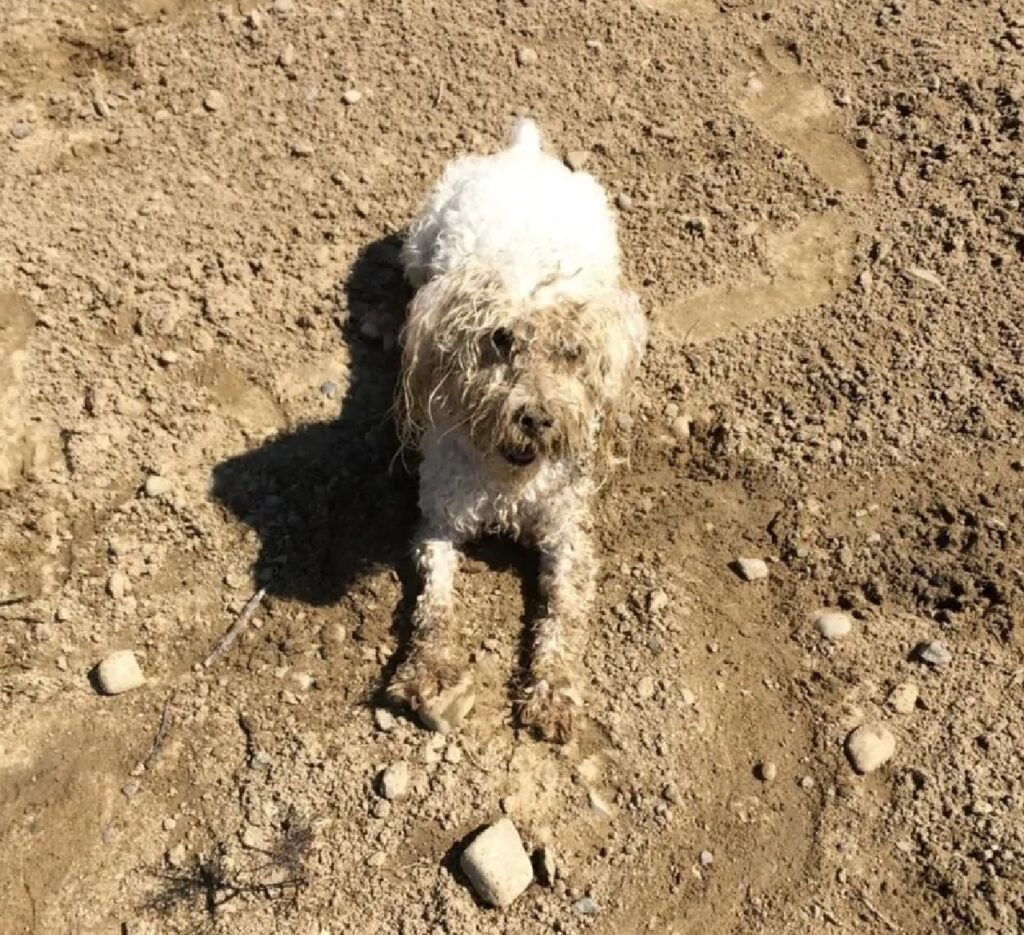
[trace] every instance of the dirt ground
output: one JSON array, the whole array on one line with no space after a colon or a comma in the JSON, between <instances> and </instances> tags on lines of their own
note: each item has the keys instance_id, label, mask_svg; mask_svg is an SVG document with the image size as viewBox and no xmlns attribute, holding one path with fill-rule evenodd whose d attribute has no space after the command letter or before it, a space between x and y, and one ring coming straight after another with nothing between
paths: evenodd
<instances>
[{"instance_id":1,"label":"dirt ground","mask_svg":"<svg viewBox=\"0 0 1024 935\"><path fill-rule=\"evenodd\" d=\"M0 891L4 933L436 934L441 933L1018 933L1024 930L1024 12L1010 3L939 0L520 0L242 0L4 0L0 15ZM571 745L552 748L517 730L511 709L524 625L535 602L530 554L498 542L472 550L458 588L466 656L481 687L477 709L460 733L441 738L382 705L380 689L400 648L415 587L406 553L416 514L414 468L396 464L388 413L405 292L396 255L402 229L445 161L463 151L496 149L518 113L536 115L554 152L581 151L617 206L626 263L653 325L634 416L635 455L599 503L602 570L587 659L588 716ZM506 911L479 905L457 867L466 836L504 812L516 823L543 877ZM857 775L843 750L849 731L879 721L895 736L895 755L874 773ZM136 652L148 681L115 698L94 689L93 666L119 648ZM202 660L258 586L268 595L242 640L208 669ZM391 802L379 794L380 770L403 760L410 765L409 795ZM821 608L845 610L852 632L825 640L811 620ZM746 583L732 568L737 557L765 558L769 579ZM920 645L936 640L951 658L923 660Z\"/></svg>"}]
</instances>

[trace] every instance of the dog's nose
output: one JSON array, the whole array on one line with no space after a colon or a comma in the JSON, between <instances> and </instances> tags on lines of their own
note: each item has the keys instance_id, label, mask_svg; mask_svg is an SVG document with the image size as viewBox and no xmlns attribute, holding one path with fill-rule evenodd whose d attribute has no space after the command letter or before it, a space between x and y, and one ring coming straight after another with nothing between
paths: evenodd
<instances>
[{"instance_id":1,"label":"dog's nose","mask_svg":"<svg viewBox=\"0 0 1024 935\"><path fill-rule=\"evenodd\" d=\"M523 432L530 437L539 438L553 426L553 420L545 410L539 407L525 407L518 412L518 423Z\"/></svg>"}]
</instances>

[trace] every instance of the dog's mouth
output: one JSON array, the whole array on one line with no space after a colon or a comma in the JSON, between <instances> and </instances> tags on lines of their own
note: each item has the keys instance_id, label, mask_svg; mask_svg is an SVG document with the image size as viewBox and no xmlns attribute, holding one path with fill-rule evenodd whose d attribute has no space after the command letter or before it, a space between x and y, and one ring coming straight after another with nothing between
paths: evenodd
<instances>
[{"instance_id":1,"label":"dog's mouth","mask_svg":"<svg viewBox=\"0 0 1024 935\"><path fill-rule=\"evenodd\" d=\"M500 449L500 452L504 459L510 464L517 467L525 467L531 465L537 458L537 450L532 446L507 446Z\"/></svg>"}]
</instances>

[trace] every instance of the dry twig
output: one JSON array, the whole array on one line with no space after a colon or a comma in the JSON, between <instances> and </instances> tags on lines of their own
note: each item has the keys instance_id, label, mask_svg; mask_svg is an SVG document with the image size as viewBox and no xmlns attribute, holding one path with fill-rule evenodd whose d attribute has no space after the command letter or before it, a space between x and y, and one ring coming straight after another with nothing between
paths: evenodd
<instances>
[{"instance_id":1,"label":"dry twig","mask_svg":"<svg viewBox=\"0 0 1024 935\"><path fill-rule=\"evenodd\" d=\"M203 667L208 668L231 648L251 620L266 594L266 590L262 587L248 601L230 628L214 646L203 662Z\"/></svg>"}]
</instances>

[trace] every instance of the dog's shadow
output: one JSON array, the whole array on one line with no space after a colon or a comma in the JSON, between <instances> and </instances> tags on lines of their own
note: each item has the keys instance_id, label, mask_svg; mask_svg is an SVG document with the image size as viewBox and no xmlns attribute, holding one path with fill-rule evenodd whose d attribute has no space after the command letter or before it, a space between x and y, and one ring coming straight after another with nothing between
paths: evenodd
<instances>
[{"instance_id":1,"label":"dog's shadow","mask_svg":"<svg viewBox=\"0 0 1024 935\"><path fill-rule=\"evenodd\" d=\"M213 471L212 491L214 498L259 535L260 549L254 570L255 583L273 596L327 608L341 600L363 577L382 568L393 568L401 581L402 598L393 610L391 628L399 647L383 671L372 701L386 704L382 689L408 649L411 612L420 584L412 568L410 545L417 521L416 480L399 456L396 432L390 415L399 367L399 351L394 342L382 342L379 331L393 334L404 318L411 291L404 279L399 260L400 237L392 234L364 247L342 286L348 313L339 315L342 339L349 349L349 381L337 418L278 434L259 447L218 464ZM493 570L517 570L521 580L527 621L536 615L536 560L526 549L498 540L486 540L467 551ZM525 663L528 637L524 634L519 660Z\"/></svg>"},{"instance_id":2,"label":"dog's shadow","mask_svg":"<svg viewBox=\"0 0 1024 935\"><path fill-rule=\"evenodd\" d=\"M391 235L364 247L339 291L348 308L339 310L340 336L349 349L349 380L337 418L278 434L259 447L218 464L213 470L212 491L215 499L259 534L260 548L254 571L255 581L271 595L322 607L334 604L366 573L389 565L399 573L409 594L407 552L416 516L414 479L395 455L398 447L390 412L400 356L394 342L381 341L381 322L391 335L403 318L410 295L399 264L400 237Z\"/></svg>"}]
</instances>

